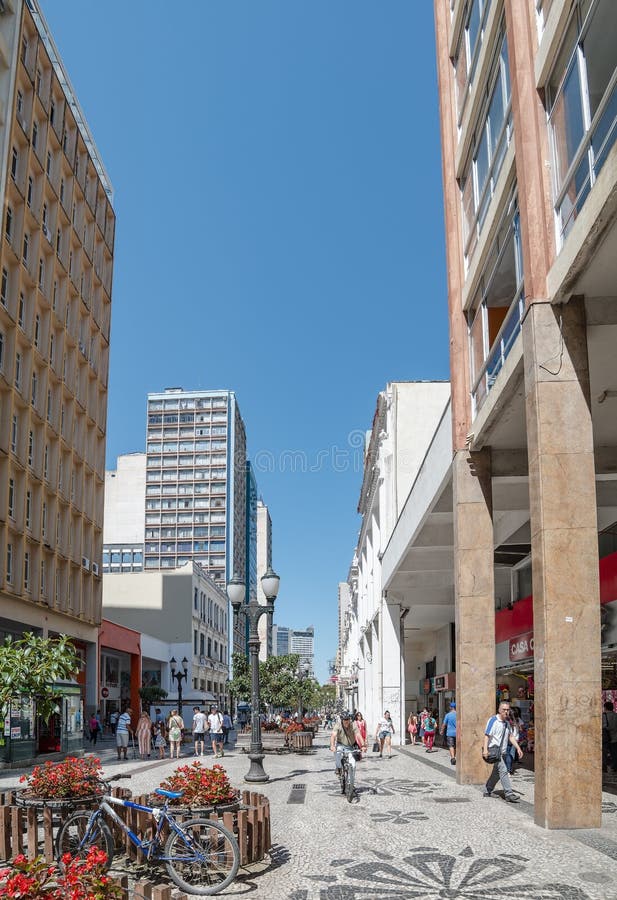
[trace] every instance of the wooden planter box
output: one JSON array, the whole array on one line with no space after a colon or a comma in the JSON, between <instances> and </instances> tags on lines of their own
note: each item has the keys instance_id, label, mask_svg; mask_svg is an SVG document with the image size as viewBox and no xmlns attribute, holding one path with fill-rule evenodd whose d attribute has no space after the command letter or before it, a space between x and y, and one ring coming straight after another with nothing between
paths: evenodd
<instances>
[{"instance_id":1,"label":"wooden planter box","mask_svg":"<svg viewBox=\"0 0 617 900\"><path fill-rule=\"evenodd\" d=\"M286 748L286 735L279 732L262 732L261 738L264 752L283 752ZM251 734L242 734L237 736L236 749L245 752L249 752L251 743Z\"/></svg>"},{"instance_id":2,"label":"wooden planter box","mask_svg":"<svg viewBox=\"0 0 617 900\"><path fill-rule=\"evenodd\" d=\"M301 732L294 732L289 735L288 745L293 752L306 752L312 749L314 735L312 731L305 731Z\"/></svg>"},{"instance_id":3,"label":"wooden planter box","mask_svg":"<svg viewBox=\"0 0 617 900\"><path fill-rule=\"evenodd\" d=\"M58 829L63 820L72 810L59 813L47 806L39 807L34 806L24 807L15 804L15 792L0 792L0 862L9 861L19 854L24 852L30 859L42 854L48 862L53 862L55 841ZM219 821L236 835L240 849L240 865L247 865L261 861L271 846L270 809L268 797L256 792L242 791L241 804L233 804L236 808L209 814L208 818ZM136 834L144 835L152 826L151 817L146 813L117 807L116 811ZM135 848L120 829L109 823L116 838L116 844L122 843L127 857L140 863L144 862L143 853ZM125 789L113 788L112 795L146 804L146 796L132 797L131 792ZM179 821L195 817L195 809L187 813L173 813Z\"/></svg>"}]
</instances>

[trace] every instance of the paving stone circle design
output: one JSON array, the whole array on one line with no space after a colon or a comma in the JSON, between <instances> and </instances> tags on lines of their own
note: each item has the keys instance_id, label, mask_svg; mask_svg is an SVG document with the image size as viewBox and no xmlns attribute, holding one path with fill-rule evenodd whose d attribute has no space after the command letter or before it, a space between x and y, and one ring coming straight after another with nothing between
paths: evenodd
<instances>
[{"instance_id":1,"label":"paving stone circle design","mask_svg":"<svg viewBox=\"0 0 617 900\"><path fill-rule=\"evenodd\" d=\"M617 803L613 801L602 801L602 814L606 813L608 814L617 812Z\"/></svg>"},{"instance_id":2,"label":"paving stone circle design","mask_svg":"<svg viewBox=\"0 0 617 900\"><path fill-rule=\"evenodd\" d=\"M421 780L410 780L393 778L363 777L363 772L356 773L356 788L358 793L371 792L384 796L392 796L398 794L402 794L409 797L430 795L436 792L443 792L448 786L440 783ZM321 789L331 795L340 794L340 788L334 780L329 780L321 784Z\"/></svg>"},{"instance_id":3,"label":"paving stone circle design","mask_svg":"<svg viewBox=\"0 0 617 900\"><path fill-rule=\"evenodd\" d=\"M412 848L409 855L401 859L388 854L373 852L373 859L358 862L350 859L334 859L329 865L337 874L307 876L314 882L321 883L321 887L296 890L289 895L288 900L376 900L383 898L437 900L487 900L494 897L506 897L510 900L589 900L589 895L575 886L559 882L538 883L537 876L526 857L503 853L494 857L476 856L469 845L456 856L431 847Z\"/></svg>"},{"instance_id":4,"label":"paving stone circle design","mask_svg":"<svg viewBox=\"0 0 617 900\"><path fill-rule=\"evenodd\" d=\"M414 821L423 820L428 820L429 817L424 813L419 811L401 810L389 810L370 814L370 818L377 823L392 825L404 825L409 824Z\"/></svg>"}]
</instances>

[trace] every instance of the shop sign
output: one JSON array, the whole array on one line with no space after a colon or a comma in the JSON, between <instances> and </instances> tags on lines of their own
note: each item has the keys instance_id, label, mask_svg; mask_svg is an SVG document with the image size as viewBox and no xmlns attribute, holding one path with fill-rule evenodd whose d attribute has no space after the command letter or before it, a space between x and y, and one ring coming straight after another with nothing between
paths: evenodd
<instances>
[{"instance_id":1,"label":"shop sign","mask_svg":"<svg viewBox=\"0 0 617 900\"><path fill-rule=\"evenodd\" d=\"M101 689L101 695L103 699L105 699L109 697L109 690L106 686Z\"/></svg>"},{"instance_id":2,"label":"shop sign","mask_svg":"<svg viewBox=\"0 0 617 900\"><path fill-rule=\"evenodd\" d=\"M509 657L510 661L518 661L534 657L534 632L529 632L517 636L509 640Z\"/></svg>"}]
</instances>

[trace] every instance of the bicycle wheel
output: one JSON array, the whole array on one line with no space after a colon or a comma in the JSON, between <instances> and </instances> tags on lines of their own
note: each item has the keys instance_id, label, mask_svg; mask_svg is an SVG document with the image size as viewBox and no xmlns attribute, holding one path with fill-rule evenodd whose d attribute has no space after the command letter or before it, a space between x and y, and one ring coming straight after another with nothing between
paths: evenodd
<instances>
[{"instance_id":1,"label":"bicycle wheel","mask_svg":"<svg viewBox=\"0 0 617 900\"><path fill-rule=\"evenodd\" d=\"M340 780L341 792L344 796L346 790L347 778L348 771L346 761L342 759L341 766L341 775Z\"/></svg>"},{"instance_id":2,"label":"bicycle wheel","mask_svg":"<svg viewBox=\"0 0 617 900\"><path fill-rule=\"evenodd\" d=\"M233 834L217 822L206 819L194 819L181 823L182 833L171 832L165 846L166 868L174 883L186 892L203 895L218 893L229 885L236 876L239 866L239 847Z\"/></svg>"},{"instance_id":3,"label":"bicycle wheel","mask_svg":"<svg viewBox=\"0 0 617 900\"><path fill-rule=\"evenodd\" d=\"M350 765L348 770L346 790L346 794L348 802L351 803L353 799L355 793L354 780L354 768Z\"/></svg>"},{"instance_id":4,"label":"bicycle wheel","mask_svg":"<svg viewBox=\"0 0 617 900\"><path fill-rule=\"evenodd\" d=\"M84 859L89 851L93 846L104 851L107 856L106 868L110 867L113 858L114 848L113 838L110 829L100 816L96 818L89 830L89 826L92 813L84 810L76 812L69 816L60 829L56 841L56 856L61 866L62 855L69 852L72 858Z\"/></svg>"}]
</instances>

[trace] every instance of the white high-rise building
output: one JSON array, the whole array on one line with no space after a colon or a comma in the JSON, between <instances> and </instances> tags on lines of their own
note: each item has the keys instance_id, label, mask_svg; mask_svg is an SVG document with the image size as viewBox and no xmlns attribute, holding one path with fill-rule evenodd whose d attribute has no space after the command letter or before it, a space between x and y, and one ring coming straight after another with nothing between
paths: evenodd
<instances>
[{"instance_id":1,"label":"white high-rise building","mask_svg":"<svg viewBox=\"0 0 617 900\"><path fill-rule=\"evenodd\" d=\"M143 570L144 532L144 511L146 480L146 453L132 453L118 456L116 470L105 472L104 520L103 541L103 574L112 573L117 574Z\"/></svg>"}]
</instances>

